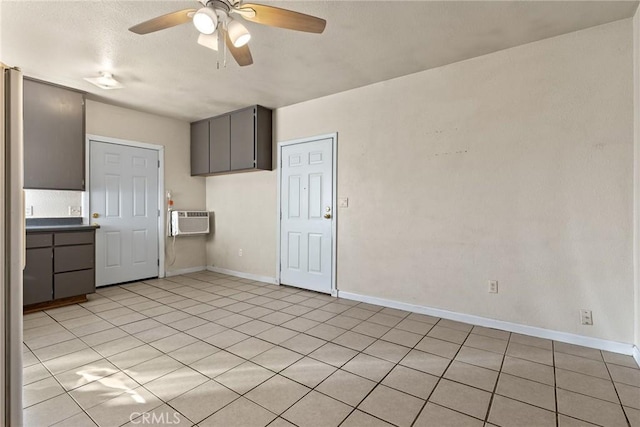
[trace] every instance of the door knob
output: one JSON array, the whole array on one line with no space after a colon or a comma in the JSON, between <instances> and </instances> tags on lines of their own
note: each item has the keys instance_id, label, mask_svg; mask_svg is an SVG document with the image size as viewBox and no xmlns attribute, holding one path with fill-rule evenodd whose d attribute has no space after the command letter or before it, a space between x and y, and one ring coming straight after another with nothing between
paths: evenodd
<instances>
[{"instance_id":1,"label":"door knob","mask_svg":"<svg viewBox=\"0 0 640 427\"><path fill-rule=\"evenodd\" d=\"M324 218L329 219L331 218L331 214L329 213L325 213L324 216Z\"/></svg>"},{"instance_id":2,"label":"door knob","mask_svg":"<svg viewBox=\"0 0 640 427\"><path fill-rule=\"evenodd\" d=\"M99 214L97 213L93 213L92 216L94 218L98 218L99 216Z\"/></svg>"}]
</instances>

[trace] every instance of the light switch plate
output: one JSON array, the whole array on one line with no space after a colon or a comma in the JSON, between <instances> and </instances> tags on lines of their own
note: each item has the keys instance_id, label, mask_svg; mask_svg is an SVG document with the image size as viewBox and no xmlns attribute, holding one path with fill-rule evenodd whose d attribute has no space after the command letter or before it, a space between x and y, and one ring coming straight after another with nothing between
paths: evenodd
<instances>
[{"instance_id":1,"label":"light switch plate","mask_svg":"<svg viewBox=\"0 0 640 427\"><path fill-rule=\"evenodd\" d=\"M347 198L338 198L338 204L339 208L348 208L349 199Z\"/></svg>"}]
</instances>

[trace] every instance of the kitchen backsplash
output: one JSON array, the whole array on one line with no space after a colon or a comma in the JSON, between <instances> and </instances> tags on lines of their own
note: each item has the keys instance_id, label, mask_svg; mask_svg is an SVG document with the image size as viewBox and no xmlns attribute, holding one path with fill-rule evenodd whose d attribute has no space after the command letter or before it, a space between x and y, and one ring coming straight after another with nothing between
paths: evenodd
<instances>
[{"instance_id":1,"label":"kitchen backsplash","mask_svg":"<svg viewBox=\"0 0 640 427\"><path fill-rule=\"evenodd\" d=\"M25 200L26 218L33 218L58 217L78 217L82 216L82 198L83 192L79 191L34 190L25 190Z\"/></svg>"}]
</instances>

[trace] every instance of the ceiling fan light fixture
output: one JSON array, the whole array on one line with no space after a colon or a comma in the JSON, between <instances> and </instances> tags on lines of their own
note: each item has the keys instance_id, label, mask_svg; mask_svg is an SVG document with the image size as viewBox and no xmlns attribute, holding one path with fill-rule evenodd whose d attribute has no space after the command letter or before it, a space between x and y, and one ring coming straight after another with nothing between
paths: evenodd
<instances>
[{"instance_id":1,"label":"ceiling fan light fixture","mask_svg":"<svg viewBox=\"0 0 640 427\"><path fill-rule=\"evenodd\" d=\"M218 33L217 31L212 34L200 34L197 40L198 44L218 52Z\"/></svg>"},{"instance_id":2,"label":"ceiling fan light fixture","mask_svg":"<svg viewBox=\"0 0 640 427\"><path fill-rule=\"evenodd\" d=\"M248 43L251 37L251 35L247 29L243 24L236 20L230 20L227 25L227 29L229 37L231 41L236 48L242 47Z\"/></svg>"},{"instance_id":3,"label":"ceiling fan light fixture","mask_svg":"<svg viewBox=\"0 0 640 427\"><path fill-rule=\"evenodd\" d=\"M118 89L123 88L122 84L116 80L110 72L100 72L101 76L92 78L85 78L83 79L97 86L102 89L108 90L113 89Z\"/></svg>"},{"instance_id":4,"label":"ceiling fan light fixture","mask_svg":"<svg viewBox=\"0 0 640 427\"><path fill-rule=\"evenodd\" d=\"M209 35L214 33L217 27L218 22L218 18L215 12L212 8L208 7L203 7L196 12L193 17L193 23L194 25L200 33Z\"/></svg>"}]
</instances>

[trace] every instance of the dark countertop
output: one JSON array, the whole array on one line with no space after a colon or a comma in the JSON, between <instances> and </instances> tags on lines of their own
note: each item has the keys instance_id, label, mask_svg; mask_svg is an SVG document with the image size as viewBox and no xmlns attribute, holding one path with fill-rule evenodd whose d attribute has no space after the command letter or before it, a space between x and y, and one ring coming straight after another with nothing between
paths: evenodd
<instances>
[{"instance_id":1,"label":"dark countertop","mask_svg":"<svg viewBox=\"0 0 640 427\"><path fill-rule=\"evenodd\" d=\"M26 223L26 229L27 233L31 232L64 231L71 231L94 230L100 227L99 225L83 224L83 218L79 217L67 217L63 218L27 218Z\"/></svg>"}]
</instances>

